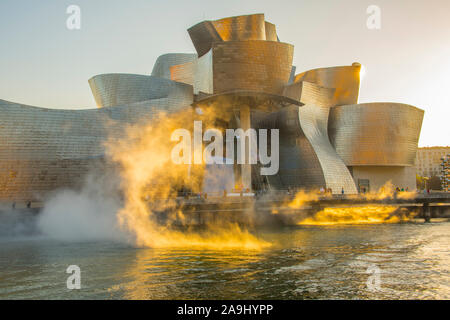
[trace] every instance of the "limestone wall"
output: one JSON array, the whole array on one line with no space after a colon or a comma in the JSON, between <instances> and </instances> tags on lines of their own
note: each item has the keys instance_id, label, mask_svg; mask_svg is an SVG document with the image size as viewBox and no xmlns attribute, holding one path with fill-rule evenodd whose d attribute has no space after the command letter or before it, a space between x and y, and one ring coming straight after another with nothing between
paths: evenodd
<instances>
[{"instance_id":1,"label":"limestone wall","mask_svg":"<svg viewBox=\"0 0 450 320\"><path fill-rule=\"evenodd\" d=\"M369 180L370 188L370 192L377 192L381 188L390 180L394 187L404 188L406 190L407 187L410 192L416 190L416 171L415 167L370 166L359 166L351 168L356 186L360 180Z\"/></svg>"}]
</instances>

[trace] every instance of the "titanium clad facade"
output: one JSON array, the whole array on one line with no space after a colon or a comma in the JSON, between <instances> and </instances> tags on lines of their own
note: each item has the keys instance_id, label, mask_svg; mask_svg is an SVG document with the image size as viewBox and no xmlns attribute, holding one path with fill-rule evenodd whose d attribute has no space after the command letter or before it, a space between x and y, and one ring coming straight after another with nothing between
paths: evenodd
<instances>
[{"instance_id":1,"label":"titanium clad facade","mask_svg":"<svg viewBox=\"0 0 450 320\"><path fill-rule=\"evenodd\" d=\"M193 61L187 63L176 65L170 67L170 79L174 81L189 84L193 86L194 85L195 77L197 66L197 61Z\"/></svg>"},{"instance_id":2,"label":"titanium clad facade","mask_svg":"<svg viewBox=\"0 0 450 320\"><path fill-rule=\"evenodd\" d=\"M254 14L252 15L245 15L226 18L214 21L204 21L199 23L188 29L188 32L200 58L213 47L213 44L218 42L235 41L260 40L267 41L278 41L275 25L265 21L264 14Z\"/></svg>"},{"instance_id":3,"label":"titanium clad facade","mask_svg":"<svg viewBox=\"0 0 450 320\"><path fill-rule=\"evenodd\" d=\"M193 62L197 60L197 55L188 53L168 53L170 54L165 54L158 57L154 65L151 75L155 77L169 79L177 81L178 80L173 79L171 73L171 68L174 66L180 65ZM179 82L184 82L183 80Z\"/></svg>"},{"instance_id":4,"label":"titanium clad facade","mask_svg":"<svg viewBox=\"0 0 450 320\"><path fill-rule=\"evenodd\" d=\"M228 42L221 42L213 44L213 74L214 94L218 94L235 90L245 90L276 94L281 95L285 86L289 80L292 67L293 51L293 46L285 43L269 41L230 41Z\"/></svg>"},{"instance_id":5,"label":"titanium clad facade","mask_svg":"<svg viewBox=\"0 0 450 320\"><path fill-rule=\"evenodd\" d=\"M258 40L266 40L265 21L264 14L254 14L252 15L245 15L225 18L220 20L212 21L213 26L219 35L222 41L235 41Z\"/></svg>"},{"instance_id":6,"label":"titanium clad facade","mask_svg":"<svg viewBox=\"0 0 450 320\"><path fill-rule=\"evenodd\" d=\"M213 108L219 125L224 128L237 128L280 129L279 173L271 176L260 176L260 165L236 165L232 168L234 177L247 187L277 189L298 188L307 189L331 188L333 193L340 193L343 187L346 194L352 194L360 190L376 191L388 181L399 187L415 190L415 171L414 164L424 111L408 105L395 103L374 103L358 104L361 65L357 63L347 66L314 69L295 75L296 69L292 64L294 46L279 41L275 25L265 21L264 14L253 14L197 23L187 31L198 54L180 53L164 54L157 59L150 75L120 74L104 74L95 76L88 81L99 109L78 110L44 109L0 100L0 200L18 201L41 200L56 189L77 187L86 174L93 169L112 167L105 157L104 140L121 138L127 125L149 121L159 112L176 112L197 106Z\"/></svg>"},{"instance_id":7,"label":"titanium clad facade","mask_svg":"<svg viewBox=\"0 0 450 320\"><path fill-rule=\"evenodd\" d=\"M303 82L300 99L305 105L299 108L299 112L300 126L308 140L311 144L319 160L323 173L326 184L326 188L331 188L333 193L340 193L343 187L345 194L357 194L356 186L350 173L345 164L331 144L328 135L328 121L330 109L330 105L334 96L334 91L327 88L320 87L311 83Z\"/></svg>"},{"instance_id":8,"label":"titanium clad facade","mask_svg":"<svg viewBox=\"0 0 450 320\"><path fill-rule=\"evenodd\" d=\"M294 82L305 81L315 83L320 86L330 88L335 88L334 98L331 105L345 105L356 104L358 103L360 83L360 74L361 66L359 63L355 63L351 66L345 66L315 69L296 75Z\"/></svg>"},{"instance_id":9,"label":"titanium clad facade","mask_svg":"<svg viewBox=\"0 0 450 320\"><path fill-rule=\"evenodd\" d=\"M213 79L213 61L212 50L211 50L205 54L197 60L196 69L194 80L194 93L197 94L201 92L209 94L214 94Z\"/></svg>"},{"instance_id":10,"label":"titanium clad facade","mask_svg":"<svg viewBox=\"0 0 450 320\"><path fill-rule=\"evenodd\" d=\"M188 30L189 35L197 52L199 58L205 54L211 49L214 42L218 42L222 41L222 40L211 21L204 21L192 27Z\"/></svg>"},{"instance_id":11,"label":"titanium clad facade","mask_svg":"<svg viewBox=\"0 0 450 320\"><path fill-rule=\"evenodd\" d=\"M176 65L171 67L171 79L178 82L181 82L193 85L194 94L199 94L200 92L209 94L213 94L213 77L212 54L211 50L194 61L190 62L180 65Z\"/></svg>"},{"instance_id":12,"label":"titanium clad facade","mask_svg":"<svg viewBox=\"0 0 450 320\"><path fill-rule=\"evenodd\" d=\"M283 109L277 118L281 118L277 124L280 128L280 153L280 165L279 182L275 178L269 178L269 181L274 181L286 188L289 187L310 189L331 188L333 193L340 193L343 187L346 194L356 194L357 190L350 172L329 141L327 128L330 105L334 96L334 89L325 88L309 82L299 82L286 86L284 95L304 103L303 107L288 107ZM294 181L289 182L292 178Z\"/></svg>"},{"instance_id":13,"label":"titanium clad facade","mask_svg":"<svg viewBox=\"0 0 450 320\"><path fill-rule=\"evenodd\" d=\"M265 24L265 40L270 41L278 41L278 38L275 25L266 21Z\"/></svg>"},{"instance_id":14,"label":"titanium clad facade","mask_svg":"<svg viewBox=\"0 0 450 320\"><path fill-rule=\"evenodd\" d=\"M270 189L281 190L285 190L289 188L300 189L318 189L326 185L322 168L319 160L313 147L301 128L299 114L299 107L295 106L288 106L277 112L269 114L256 123L256 127L266 129L279 129L279 170L276 175L263 177L262 179L266 179Z\"/></svg>"},{"instance_id":15,"label":"titanium clad facade","mask_svg":"<svg viewBox=\"0 0 450 320\"><path fill-rule=\"evenodd\" d=\"M277 175L266 177L271 188L280 189L294 188L309 189L331 188L334 194L340 193L343 187L345 194L354 194L358 192L350 172L329 141L327 128L330 104L334 96L334 89L324 88L308 82L298 82L286 87L285 95L298 100L306 105L301 107L291 106L284 108L280 111L267 115L258 124L258 128L280 128L280 169Z\"/></svg>"},{"instance_id":16,"label":"titanium clad facade","mask_svg":"<svg viewBox=\"0 0 450 320\"><path fill-rule=\"evenodd\" d=\"M179 99L183 100L190 95L192 95L192 88L190 85L173 81L168 79L142 75L124 74L105 74L95 76L88 81L95 99L99 107L107 107L130 104L153 99L169 98L173 100Z\"/></svg>"},{"instance_id":17,"label":"titanium clad facade","mask_svg":"<svg viewBox=\"0 0 450 320\"><path fill-rule=\"evenodd\" d=\"M367 103L363 104L339 106L331 108L329 127L329 133L330 139L337 152L348 166L413 166L417 149L424 111L409 105L396 103Z\"/></svg>"},{"instance_id":18,"label":"titanium clad facade","mask_svg":"<svg viewBox=\"0 0 450 320\"><path fill-rule=\"evenodd\" d=\"M43 199L51 191L62 188L76 187L81 180L94 166L103 161L105 151L102 143L108 138L120 138L124 133L125 126L131 124L149 120L163 107L167 107L167 103L141 103L132 107L124 106L98 109L74 110L47 109L18 104L6 101L0 99L0 136L4 137L0 141L0 200L25 201Z\"/></svg>"}]
</instances>

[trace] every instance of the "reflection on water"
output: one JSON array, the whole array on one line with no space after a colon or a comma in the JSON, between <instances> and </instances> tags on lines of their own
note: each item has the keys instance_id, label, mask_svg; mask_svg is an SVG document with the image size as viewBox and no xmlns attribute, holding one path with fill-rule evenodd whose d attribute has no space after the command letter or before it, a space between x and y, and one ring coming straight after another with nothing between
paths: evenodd
<instances>
[{"instance_id":1,"label":"reflection on water","mask_svg":"<svg viewBox=\"0 0 450 320\"><path fill-rule=\"evenodd\" d=\"M299 222L300 225L334 225L357 224L380 224L406 222L412 219L407 211L402 214L396 206L384 206L368 206L356 207L334 208L325 208L314 215L315 216L308 217Z\"/></svg>"},{"instance_id":2,"label":"reflection on water","mask_svg":"<svg viewBox=\"0 0 450 320\"><path fill-rule=\"evenodd\" d=\"M238 250L234 249L214 250L164 249L139 249L120 244L106 242L88 243L66 243L37 238L0 240L0 299L37 298L52 299L271 299L421 299L450 298L450 254L448 248L450 237L450 222L440 222L428 224L419 223L340 226L301 226L260 232L258 236L272 243L271 247L260 250ZM69 291L66 287L66 268L71 264L80 265L82 290ZM370 274L365 272L373 265L380 269L381 290L377 291L368 291L366 283Z\"/></svg>"}]
</instances>

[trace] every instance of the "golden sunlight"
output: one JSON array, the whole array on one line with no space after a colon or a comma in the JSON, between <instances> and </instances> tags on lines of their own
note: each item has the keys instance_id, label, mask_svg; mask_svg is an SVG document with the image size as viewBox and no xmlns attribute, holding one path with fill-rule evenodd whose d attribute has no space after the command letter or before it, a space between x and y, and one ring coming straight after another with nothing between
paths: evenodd
<instances>
[{"instance_id":1,"label":"golden sunlight","mask_svg":"<svg viewBox=\"0 0 450 320\"><path fill-rule=\"evenodd\" d=\"M137 246L148 247L193 247L221 249L234 248L257 249L265 248L270 244L256 237L236 224L228 223L207 226L206 231L202 232L188 230L182 231L171 228L170 218L177 219L184 219L183 212L178 212L175 199L181 187L187 188L193 192L201 192L201 182L203 178L203 165L176 165L171 160L171 154L174 143L170 142L171 132L179 128L191 129L194 116L192 110L169 115L161 113L156 120L145 124L132 126L128 129L127 136L120 140L109 141L106 145L107 152L111 159L117 163L121 169L122 187L124 191L124 207L120 209L117 215L120 226L134 237L134 242ZM218 113L203 112L201 120L212 128ZM163 224L157 220L155 212L168 212L169 221Z\"/></svg>"}]
</instances>

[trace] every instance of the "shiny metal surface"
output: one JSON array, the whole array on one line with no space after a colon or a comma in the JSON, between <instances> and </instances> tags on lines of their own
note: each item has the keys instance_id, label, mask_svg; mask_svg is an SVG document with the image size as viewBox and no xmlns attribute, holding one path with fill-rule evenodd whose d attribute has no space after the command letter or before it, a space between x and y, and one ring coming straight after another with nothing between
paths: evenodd
<instances>
[{"instance_id":1,"label":"shiny metal surface","mask_svg":"<svg viewBox=\"0 0 450 320\"><path fill-rule=\"evenodd\" d=\"M212 49L199 58L193 61L178 65L171 66L170 69L171 79L174 81L186 83L192 85L195 94L202 93L213 94L213 82Z\"/></svg>"},{"instance_id":2,"label":"shiny metal surface","mask_svg":"<svg viewBox=\"0 0 450 320\"><path fill-rule=\"evenodd\" d=\"M278 41L278 38L275 25L271 23L266 21L265 24L265 40L270 41Z\"/></svg>"},{"instance_id":3,"label":"shiny metal surface","mask_svg":"<svg viewBox=\"0 0 450 320\"><path fill-rule=\"evenodd\" d=\"M328 121L330 109L330 105L336 91L321 87L312 83L302 82L303 85L300 99L305 105L299 109L299 113L300 125L305 135L314 149L319 160L323 173L326 184L326 188L331 188L333 193L341 193L342 188L346 194L356 194L357 190L356 186L350 173L344 162L330 143L328 135Z\"/></svg>"},{"instance_id":4,"label":"shiny metal surface","mask_svg":"<svg viewBox=\"0 0 450 320\"><path fill-rule=\"evenodd\" d=\"M347 166L381 165L392 166L413 166L416 155L419 136L420 134L424 111L410 105L395 103L365 103L367 104L348 105L333 107L330 112L329 129L330 141Z\"/></svg>"},{"instance_id":5,"label":"shiny metal surface","mask_svg":"<svg viewBox=\"0 0 450 320\"><path fill-rule=\"evenodd\" d=\"M178 100L178 106L174 100L166 98L150 100L128 105L96 109L74 110L51 109L41 108L0 100L0 138L0 195L0 201L19 201L42 200L52 191L62 188L76 188L82 181L92 168L103 165L104 151L103 142L108 138L119 138L123 136L125 126L142 121L148 121L157 113L161 111L175 111L181 108L188 108L192 100L186 104L180 105L183 100Z\"/></svg>"},{"instance_id":6,"label":"shiny metal surface","mask_svg":"<svg viewBox=\"0 0 450 320\"><path fill-rule=\"evenodd\" d=\"M88 81L97 104L100 107L107 107L130 104L143 101L154 99L168 98L175 101L190 95L192 91L192 86L167 79L151 76L128 74L104 74L95 76Z\"/></svg>"},{"instance_id":7,"label":"shiny metal surface","mask_svg":"<svg viewBox=\"0 0 450 320\"><path fill-rule=\"evenodd\" d=\"M231 41L214 43L213 48L213 62L214 94L236 90L249 90L277 94L282 94L285 84L288 83L292 67L293 51L294 49L292 45L284 43L271 41Z\"/></svg>"},{"instance_id":8,"label":"shiny metal surface","mask_svg":"<svg viewBox=\"0 0 450 320\"><path fill-rule=\"evenodd\" d=\"M233 41L261 40L274 41L278 41L275 25L265 21L264 14L254 14L252 15L245 15L226 18L214 21L204 21L199 23L188 29L188 32L197 51L199 57L201 57L211 49L214 43L218 42Z\"/></svg>"},{"instance_id":9,"label":"shiny metal surface","mask_svg":"<svg viewBox=\"0 0 450 320\"><path fill-rule=\"evenodd\" d=\"M304 107L290 106L282 109L276 112L264 115L259 114L253 117L259 120L255 122L255 127L262 129L279 129L280 136L279 141L279 171L277 175L262 177L259 181L267 180L269 188L277 190L285 190L289 188L304 189L318 189L326 185L322 168L320 162L314 149L301 127L299 117L299 109Z\"/></svg>"},{"instance_id":10,"label":"shiny metal surface","mask_svg":"<svg viewBox=\"0 0 450 320\"><path fill-rule=\"evenodd\" d=\"M316 189L323 188L331 188L333 193L340 193L343 187L346 194L356 194L357 190L350 172L329 141L327 128L330 106L334 96L334 89L325 88L309 82L298 82L286 87L284 94L305 104L301 107L287 107L276 113L266 116L264 120L259 123L259 128L267 127L280 129L280 170L278 176L268 177L271 186L278 189L295 188Z\"/></svg>"},{"instance_id":11,"label":"shiny metal surface","mask_svg":"<svg viewBox=\"0 0 450 320\"><path fill-rule=\"evenodd\" d=\"M198 55L189 53L168 53L158 57L155 63L151 74L152 76L162 78L174 80L171 75L171 68L174 66L180 65L196 61Z\"/></svg>"},{"instance_id":12,"label":"shiny metal surface","mask_svg":"<svg viewBox=\"0 0 450 320\"><path fill-rule=\"evenodd\" d=\"M280 173L267 179L274 188L298 187L307 188L328 187L336 194L343 187L346 193L356 193L356 180L370 178L373 185L382 185L393 175L401 183L410 186L414 172L396 168L413 167L424 111L408 105L393 103L378 103L358 104L361 65L357 63L347 66L314 69L295 75L296 67L292 66L294 46L279 41L275 25L265 21L264 13L201 22L187 30L198 54L177 53L165 54L157 59L151 75L117 74L104 74L95 76L88 81L98 106L107 107L96 110L54 110L25 106L0 100L0 137L8 138L0 141L1 198L37 196L30 192L42 194L66 183L71 185L75 178L87 173L89 160L103 157L99 142L107 136L104 126L105 119L112 119L121 124L128 123L140 118L150 119L154 110L177 111L191 106L193 102L207 104L212 101L223 110L251 106L251 124L259 127L280 129Z\"/></svg>"},{"instance_id":13,"label":"shiny metal surface","mask_svg":"<svg viewBox=\"0 0 450 320\"><path fill-rule=\"evenodd\" d=\"M359 63L355 63L351 66L343 66L313 69L296 75L294 82L306 81L311 82L323 87L331 88L335 88L335 92L332 105L340 105L357 104L358 102L360 82L360 74L361 66Z\"/></svg>"},{"instance_id":14,"label":"shiny metal surface","mask_svg":"<svg viewBox=\"0 0 450 320\"><path fill-rule=\"evenodd\" d=\"M194 85L197 69L197 58L196 60L182 64L181 64L170 66L170 79L174 81L180 82L192 85Z\"/></svg>"},{"instance_id":15,"label":"shiny metal surface","mask_svg":"<svg viewBox=\"0 0 450 320\"><path fill-rule=\"evenodd\" d=\"M258 40L266 40L265 23L265 19L264 14L254 14L250 15L245 15L225 18L213 21L212 22L213 26L219 35L222 41L235 41Z\"/></svg>"}]
</instances>

